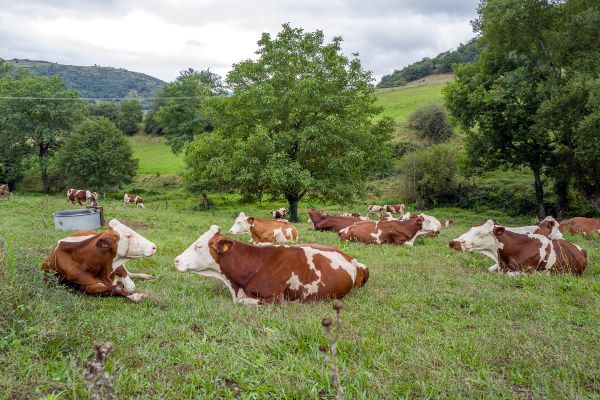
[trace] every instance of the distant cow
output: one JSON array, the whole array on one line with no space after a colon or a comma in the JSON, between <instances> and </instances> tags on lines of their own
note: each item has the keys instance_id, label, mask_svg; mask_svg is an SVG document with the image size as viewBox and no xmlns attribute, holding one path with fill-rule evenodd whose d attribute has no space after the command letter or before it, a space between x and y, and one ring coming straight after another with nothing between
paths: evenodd
<instances>
[{"instance_id":1,"label":"distant cow","mask_svg":"<svg viewBox=\"0 0 600 400\"><path fill-rule=\"evenodd\" d=\"M313 208L309 210L309 221L317 231L332 231L336 232L355 223L355 222L362 221L362 217L351 217L333 216L326 213L320 212Z\"/></svg>"},{"instance_id":2,"label":"distant cow","mask_svg":"<svg viewBox=\"0 0 600 400\"><path fill-rule=\"evenodd\" d=\"M9 189L9 185L7 184L0 184L0 197L6 198L10 196L11 194L10 190Z\"/></svg>"},{"instance_id":3,"label":"distant cow","mask_svg":"<svg viewBox=\"0 0 600 400\"><path fill-rule=\"evenodd\" d=\"M132 274L127 271L125 264L128 260L133 259L152 256L156 251L156 245L146 239L117 220L110 220L108 229L100 233L91 230L76 232L58 242L42 265L42 269L45 273L56 275L60 281L82 290L87 293L105 296L124 296L136 302L146 297L144 294L134 293L135 285L131 279L148 279L152 277L145 274Z\"/></svg>"},{"instance_id":4,"label":"distant cow","mask_svg":"<svg viewBox=\"0 0 600 400\"><path fill-rule=\"evenodd\" d=\"M403 214L405 210L405 208L404 204L394 204L392 205L384 205L384 207L385 211L394 214Z\"/></svg>"},{"instance_id":5,"label":"distant cow","mask_svg":"<svg viewBox=\"0 0 600 400\"><path fill-rule=\"evenodd\" d=\"M548 237L552 239L562 239L563 236L559 229L559 225L557 221L552 217L548 216L537 225L524 226L520 227L504 227L509 231L516 233L527 234L532 233L543 234ZM496 225L501 225L496 221L495 221Z\"/></svg>"},{"instance_id":6,"label":"distant cow","mask_svg":"<svg viewBox=\"0 0 600 400\"><path fill-rule=\"evenodd\" d=\"M352 288L360 288L367 282L369 275L368 268L335 247L313 244L304 244L296 246L254 246L230 239L221 234L218 226L214 225L173 261L176 269L182 272L191 271L223 281L231 293L234 303L256 304L281 303L292 301L304 302L316 300L343 298Z\"/></svg>"},{"instance_id":7,"label":"distant cow","mask_svg":"<svg viewBox=\"0 0 600 400\"><path fill-rule=\"evenodd\" d=\"M279 209L272 212L272 214L273 218L277 219L281 219L285 218L289 210L286 208L283 207Z\"/></svg>"},{"instance_id":8,"label":"distant cow","mask_svg":"<svg viewBox=\"0 0 600 400\"><path fill-rule=\"evenodd\" d=\"M452 225L454 223L453 219L445 219L442 221L442 225L446 228L449 228L451 224Z\"/></svg>"},{"instance_id":9,"label":"distant cow","mask_svg":"<svg viewBox=\"0 0 600 400\"><path fill-rule=\"evenodd\" d=\"M381 215L386 212L386 208L385 210L384 206L378 205L369 205L368 208L367 212L367 216L376 215L378 214Z\"/></svg>"},{"instance_id":10,"label":"distant cow","mask_svg":"<svg viewBox=\"0 0 600 400\"><path fill-rule=\"evenodd\" d=\"M229 232L233 234L250 233L252 237L252 242L256 244L263 243L269 243L293 241L298 241L298 233L295 227L286 220L279 220L259 219L251 216L247 216L244 212L241 212L235 221Z\"/></svg>"},{"instance_id":11,"label":"distant cow","mask_svg":"<svg viewBox=\"0 0 600 400\"><path fill-rule=\"evenodd\" d=\"M567 232L572 234L581 233L585 235L595 232L600 233L600 218L573 217L575 218L566 219L560 222L559 228L560 232L564 233Z\"/></svg>"},{"instance_id":12,"label":"distant cow","mask_svg":"<svg viewBox=\"0 0 600 400\"><path fill-rule=\"evenodd\" d=\"M73 204L77 203L80 205L85 206L88 200L90 200L90 206L94 207L97 206L97 203L99 195L97 192L92 192L88 190L80 190L70 188L67 192L67 201Z\"/></svg>"},{"instance_id":13,"label":"distant cow","mask_svg":"<svg viewBox=\"0 0 600 400\"><path fill-rule=\"evenodd\" d=\"M339 235L341 240L357 241L369 244L374 243L378 244L385 243L413 245L416 238L422 234L435 237L439 233L441 225L434 217L428 216L422 214L406 220L401 220L395 219L379 221L361 221L339 231Z\"/></svg>"},{"instance_id":14,"label":"distant cow","mask_svg":"<svg viewBox=\"0 0 600 400\"><path fill-rule=\"evenodd\" d=\"M561 272L568 272L578 275L582 274L587 265L587 253L576 245L563 239L552 239L540 234L524 234L512 232L502 226L496 224L491 219L484 224L472 228L467 232L449 243L451 248L458 251L469 252L475 251L483 254L494 260L495 264L489 268L490 272L498 271L512 275L523 273L532 273L538 271Z\"/></svg>"},{"instance_id":15,"label":"distant cow","mask_svg":"<svg viewBox=\"0 0 600 400\"><path fill-rule=\"evenodd\" d=\"M141 208L145 208L144 202L142 198L139 196L131 194L126 193L124 196L124 204L126 205L131 203L136 205L137 207Z\"/></svg>"}]
</instances>

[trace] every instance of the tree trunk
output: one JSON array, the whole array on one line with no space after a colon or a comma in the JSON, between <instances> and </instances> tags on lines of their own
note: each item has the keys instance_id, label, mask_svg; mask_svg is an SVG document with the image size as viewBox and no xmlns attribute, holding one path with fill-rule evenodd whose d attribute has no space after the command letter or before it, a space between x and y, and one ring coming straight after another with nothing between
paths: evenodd
<instances>
[{"instance_id":1,"label":"tree trunk","mask_svg":"<svg viewBox=\"0 0 600 400\"><path fill-rule=\"evenodd\" d=\"M558 220L562 220L565 216L565 212L568 206L568 185L569 187L568 181L564 179L561 179L556 182L555 186L555 190L557 197L557 214L556 216Z\"/></svg>"},{"instance_id":2,"label":"tree trunk","mask_svg":"<svg viewBox=\"0 0 600 400\"><path fill-rule=\"evenodd\" d=\"M207 193L202 193L202 197L203 205L205 209L209 209L211 204L211 203L207 195Z\"/></svg>"},{"instance_id":3,"label":"tree trunk","mask_svg":"<svg viewBox=\"0 0 600 400\"><path fill-rule=\"evenodd\" d=\"M47 162L48 150L48 146L41 143L39 147L39 161L41 177L43 188L43 194L49 194L50 189L50 185L46 162Z\"/></svg>"},{"instance_id":4,"label":"tree trunk","mask_svg":"<svg viewBox=\"0 0 600 400\"><path fill-rule=\"evenodd\" d=\"M538 207L538 216L540 220L545 219L546 215L544 203L544 194L543 187L541 179L541 172L539 166L531 166L534 176L534 181L536 200Z\"/></svg>"},{"instance_id":5,"label":"tree trunk","mask_svg":"<svg viewBox=\"0 0 600 400\"><path fill-rule=\"evenodd\" d=\"M287 198L289 205L290 218L288 219L292 222L298 222L298 209L299 197L297 196L289 196L285 197Z\"/></svg>"}]
</instances>

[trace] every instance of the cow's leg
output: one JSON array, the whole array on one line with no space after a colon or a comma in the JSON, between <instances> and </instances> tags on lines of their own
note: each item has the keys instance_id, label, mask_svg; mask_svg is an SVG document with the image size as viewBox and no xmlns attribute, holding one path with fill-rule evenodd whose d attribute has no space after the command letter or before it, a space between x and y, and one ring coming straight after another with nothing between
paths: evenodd
<instances>
[{"instance_id":1,"label":"cow's leg","mask_svg":"<svg viewBox=\"0 0 600 400\"><path fill-rule=\"evenodd\" d=\"M144 281L153 279L155 278L151 275L140 273L134 273L128 272L128 276L132 279L138 279Z\"/></svg>"},{"instance_id":2,"label":"cow's leg","mask_svg":"<svg viewBox=\"0 0 600 400\"><path fill-rule=\"evenodd\" d=\"M489 267L488 271L491 272L497 272L499 270L499 266L497 263L493 265L494 266Z\"/></svg>"}]
</instances>

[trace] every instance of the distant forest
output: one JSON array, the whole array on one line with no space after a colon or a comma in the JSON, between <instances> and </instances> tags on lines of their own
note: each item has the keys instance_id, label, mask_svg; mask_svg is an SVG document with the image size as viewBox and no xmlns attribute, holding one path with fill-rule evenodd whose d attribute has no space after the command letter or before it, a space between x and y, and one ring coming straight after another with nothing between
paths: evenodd
<instances>
[{"instance_id":1,"label":"distant forest","mask_svg":"<svg viewBox=\"0 0 600 400\"><path fill-rule=\"evenodd\" d=\"M464 44L460 44L456 50L443 52L432 58L423 58L422 60L409 65L399 70L396 70L391 74L383 76L381 80L377 85L378 88L385 88L401 86L432 74L436 74L451 73L453 64L469 63L477 60L481 52L481 43L475 38Z\"/></svg>"},{"instance_id":2,"label":"distant forest","mask_svg":"<svg viewBox=\"0 0 600 400\"><path fill-rule=\"evenodd\" d=\"M105 98L122 98L136 92L140 97L150 97L157 93L166 83L161 80L145 74L112 67L88 66L78 66L66 65L44 61L34 61L23 59L13 59L8 62L33 74L45 76L58 76L71 88L79 93L80 97Z\"/></svg>"}]
</instances>

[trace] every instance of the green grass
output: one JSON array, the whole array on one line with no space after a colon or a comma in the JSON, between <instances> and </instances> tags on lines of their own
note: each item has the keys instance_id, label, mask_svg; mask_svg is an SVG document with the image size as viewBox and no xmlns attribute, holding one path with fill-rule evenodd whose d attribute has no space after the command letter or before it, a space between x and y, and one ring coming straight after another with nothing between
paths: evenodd
<instances>
[{"instance_id":1,"label":"green grass","mask_svg":"<svg viewBox=\"0 0 600 400\"><path fill-rule=\"evenodd\" d=\"M155 280L138 283L138 291L150 295L146 301L136 305L123 298L99 298L82 295L64 287L43 282L39 267L49 250L65 233L53 230L51 213L68 207L63 197L26 196L16 194L12 200L0 203L0 398L29 399L54 394L56 398L87 398L82 373L95 341L112 341L116 349L109 356L109 368L119 365L116 388L120 398L231 398L310 399L333 398L334 392L328 382L328 370L317 347L324 341L320 319L333 313L329 302L252 307L233 304L228 291L220 281L175 271L172 260L213 223L227 231L241 209L265 218L275 203L243 207L230 196L214 197L221 206L212 212L191 211L197 200L185 198L169 200L168 209L154 198L146 198L147 210L123 207L119 201L102 199L108 217L128 222L160 248L153 258L129 262L129 270L154 274ZM370 267L370 281L344 298L343 329L339 346L341 377L348 399L446 398L597 398L600 394L600 241L578 237L571 238L588 250L590 265L582 277L537 275L513 278L486 272L491 263L486 257L453 252L446 243L488 216L511 224L532 223L530 219L512 219L496 212L484 216L457 209L437 209L430 212L440 218L453 217L456 224L435 239L420 239L415 247L340 243L335 233L314 232L304 218L297 225L302 241L336 245ZM331 211L365 209L365 205L349 207L326 207Z\"/></svg>"},{"instance_id":2,"label":"green grass","mask_svg":"<svg viewBox=\"0 0 600 400\"><path fill-rule=\"evenodd\" d=\"M169 174L178 173L182 171L184 164L182 154L174 155L171 150L170 146L166 145L162 137L155 137L144 135L137 135L129 138L134 151L134 158L139 158L139 168L138 172L140 175L149 174Z\"/></svg>"},{"instance_id":3,"label":"green grass","mask_svg":"<svg viewBox=\"0 0 600 400\"><path fill-rule=\"evenodd\" d=\"M408 116L418 108L426 105L433 101L442 102L442 97L441 90L444 84L432 84L409 87L403 87L377 90L376 93L380 104L384 109L382 116L387 116L391 117L399 124L406 124Z\"/></svg>"}]
</instances>

